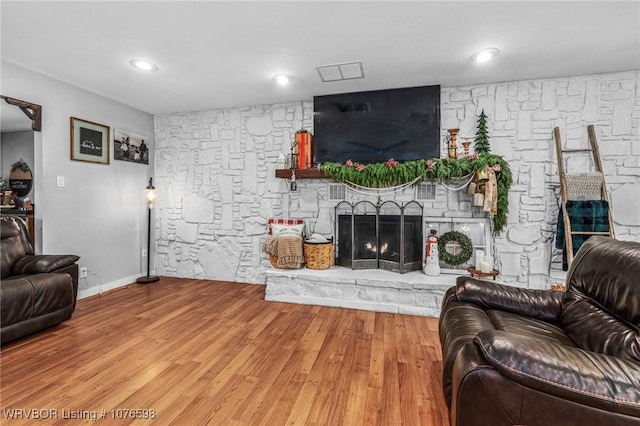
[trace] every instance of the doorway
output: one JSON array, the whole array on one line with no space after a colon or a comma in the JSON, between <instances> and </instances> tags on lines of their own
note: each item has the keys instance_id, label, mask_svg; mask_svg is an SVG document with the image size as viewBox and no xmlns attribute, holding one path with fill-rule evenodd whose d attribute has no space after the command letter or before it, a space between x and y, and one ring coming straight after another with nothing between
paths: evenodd
<instances>
[{"instance_id":1,"label":"doorway","mask_svg":"<svg viewBox=\"0 0 640 426\"><path fill-rule=\"evenodd\" d=\"M9 198L10 206L6 205L3 198L2 214L12 214L22 217L26 222L33 241L35 253L42 253L42 230L40 194L41 183L39 177L41 173L41 164L38 160L41 156L41 106L3 96L0 102L1 107L0 134L0 177L3 190L12 190L13 197ZM27 174L31 176L31 182L27 178Z\"/></svg>"}]
</instances>

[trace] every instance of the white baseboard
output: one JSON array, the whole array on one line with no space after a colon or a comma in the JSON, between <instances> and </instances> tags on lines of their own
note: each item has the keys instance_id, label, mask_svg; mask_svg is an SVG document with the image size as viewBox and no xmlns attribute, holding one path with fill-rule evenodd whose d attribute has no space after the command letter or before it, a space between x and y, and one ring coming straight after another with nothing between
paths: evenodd
<instances>
[{"instance_id":1,"label":"white baseboard","mask_svg":"<svg viewBox=\"0 0 640 426\"><path fill-rule=\"evenodd\" d=\"M79 290L77 298L78 300L92 296L130 284L135 283L137 278L145 275L143 274L138 274L107 283L81 290Z\"/></svg>"}]
</instances>

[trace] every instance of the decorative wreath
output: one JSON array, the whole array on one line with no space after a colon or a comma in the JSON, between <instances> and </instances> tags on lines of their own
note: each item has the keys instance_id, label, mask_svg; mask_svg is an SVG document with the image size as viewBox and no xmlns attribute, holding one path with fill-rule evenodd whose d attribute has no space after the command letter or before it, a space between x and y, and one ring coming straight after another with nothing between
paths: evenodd
<instances>
[{"instance_id":1,"label":"decorative wreath","mask_svg":"<svg viewBox=\"0 0 640 426\"><path fill-rule=\"evenodd\" d=\"M460 265L466 262L471 258L473 250L472 240L463 233L455 231L450 231L439 237L438 242L440 260L448 264L456 266ZM456 256L446 250L446 245L453 241L458 243L460 247L460 251Z\"/></svg>"}]
</instances>

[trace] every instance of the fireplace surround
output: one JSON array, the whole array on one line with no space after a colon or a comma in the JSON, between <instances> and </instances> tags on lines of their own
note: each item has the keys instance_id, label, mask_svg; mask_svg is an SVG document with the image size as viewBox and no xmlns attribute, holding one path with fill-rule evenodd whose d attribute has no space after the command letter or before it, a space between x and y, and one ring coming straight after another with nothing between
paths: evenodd
<instances>
[{"instance_id":1,"label":"fireplace surround","mask_svg":"<svg viewBox=\"0 0 640 426\"><path fill-rule=\"evenodd\" d=\"M392 201L374 203L367 201L361 201L354 204L344 201L335 206L336 264L354 269L382 269L402 273L421 269L422 257L422 247L424 238L423 229L423 208L417 201L411 201L402 205Z\"/></svg>"}]
</instances>

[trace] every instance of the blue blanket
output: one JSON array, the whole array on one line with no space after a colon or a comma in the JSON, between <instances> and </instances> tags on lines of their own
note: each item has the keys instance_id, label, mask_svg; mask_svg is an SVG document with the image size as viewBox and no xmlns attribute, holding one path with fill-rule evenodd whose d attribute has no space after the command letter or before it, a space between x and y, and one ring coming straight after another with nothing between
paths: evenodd
<instances>
[{"instance_id":1,"label":"blue blanket","mask_svg":"<svg viewBox=\"0 0 640 426\"><path fill-rule=\"evenodd\" d=\"M571 223L572 231L593 232L609 232L609 224L608 220L609 208L608 202L600 200L587 200L585 201L567 201L566 206ZM562 210L561 208L558 214L558 221L556 237L556 248L563 250L563 271L568 270L564 224ZM573 247L574 256L581 246L591 235L573 235L572 241Z\"/></svg>"}]
</instances>

